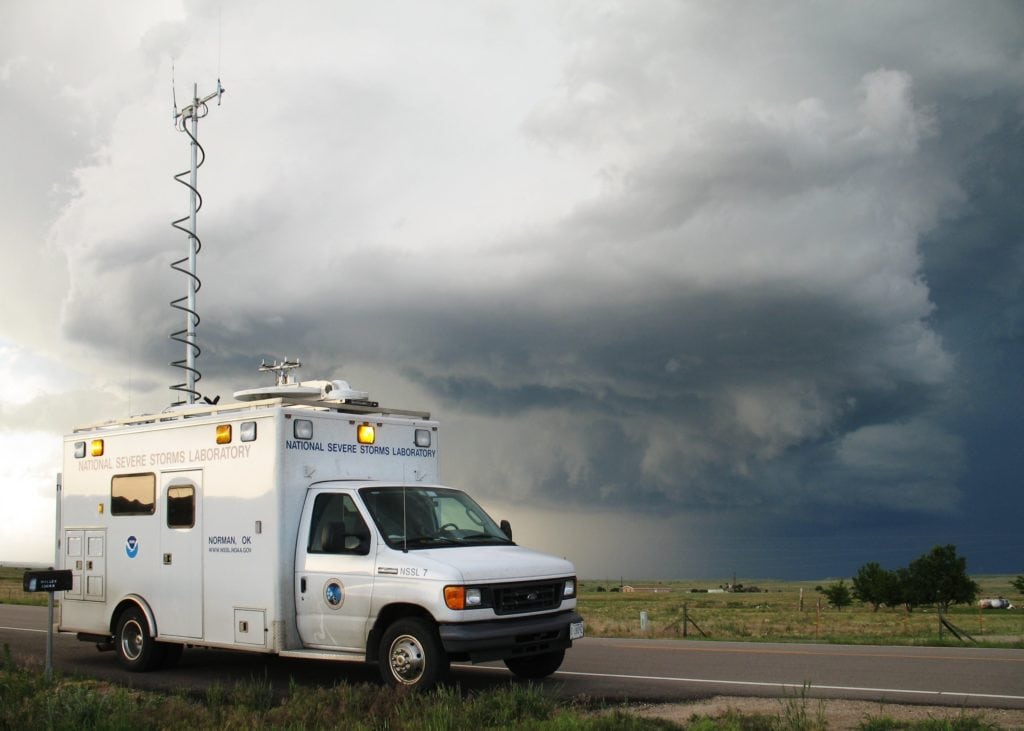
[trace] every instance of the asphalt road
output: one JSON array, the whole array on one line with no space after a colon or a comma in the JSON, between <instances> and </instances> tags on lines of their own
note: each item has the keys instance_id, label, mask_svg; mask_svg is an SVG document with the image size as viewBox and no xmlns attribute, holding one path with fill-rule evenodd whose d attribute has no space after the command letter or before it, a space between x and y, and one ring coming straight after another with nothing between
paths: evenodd
<instances>
[{"instance_id":1,"label":"asphalt road","mask_svg":"<svg viewBox=\"0 0 1024 731\"><path fill-rule=\"evenodd\" d=\"M584 695L616 701L690 701L717 695L775 697L843 698L913 704L944 705L972 708L1024 709L1024 650L746 643L656 640L625 640L586 638L570 649L561 670L544 683L565 696ZM291 660L256 654L192 648L187 650L174 670L137 674L122 670L112 652L102 653L71 635L55 635L55 667L58 672L90 676L141 688L202 690L213 684L265 678L284 693L290 680L309 685L330 685L336 682L377 682L377 669L369 665ZM14 656L42 663L45 656L47 609L0 604L0 643L8 645ZM479 689L517 682L500 663L478 666L454 665L451 678L465 689Z\"/></svg>"}]
</instances>

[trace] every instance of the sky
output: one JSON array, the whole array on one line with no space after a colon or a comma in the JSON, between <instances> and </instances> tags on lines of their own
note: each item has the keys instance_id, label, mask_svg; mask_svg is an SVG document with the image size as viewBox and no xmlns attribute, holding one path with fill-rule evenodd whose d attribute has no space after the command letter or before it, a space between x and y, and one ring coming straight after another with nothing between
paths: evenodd
<instances>
[{"instance_id":1,"label":"sky","mask_svg":"<svg viewBox=\"0 0 1024 731\"><path fill-rule=\"evenodd\" d=\"M443 427L442 478L474 495L495 518L510 518L519 542L572 559L582 577L636 580L848 577L870 560L895 569L940 544L954 543L973 574L1024 571L1024 375L1024 7L1018 2L695 2L650 0L522 2L67 2L0 0L0 287L5 314L0 323L0 560L46 562L52 557L55 483L62 435L84 423L162 410L172 401L181 317L167 305L186 285L168 265L186 252L187 239L169 223L188 213L188 192L172 178L189 166L188 138L173 126L174 109L223 85L227 92L198 124L207 159L199 172L200 392L211 397L267 383L260 359L301 357L303 379L344 378L389 406L430 411Z\"/></svg>"}]
</instances>

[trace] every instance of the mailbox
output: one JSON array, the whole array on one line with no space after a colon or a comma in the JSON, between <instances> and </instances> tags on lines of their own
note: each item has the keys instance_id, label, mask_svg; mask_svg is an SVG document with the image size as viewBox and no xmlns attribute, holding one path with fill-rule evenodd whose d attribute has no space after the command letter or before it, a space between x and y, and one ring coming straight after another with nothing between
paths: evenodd
<instances>
[{"instance_id":1,"label":"mailbox","mask_svg":"<svg viewBox=\"0 0 1024 731\"><path fill-rule=\"evenodd\" d=\"M50 592L71 590L73 585L72 570L46 570L44 571L26 571L23 578L23 591L28 592Z\"/></svg>"}]
</instances>

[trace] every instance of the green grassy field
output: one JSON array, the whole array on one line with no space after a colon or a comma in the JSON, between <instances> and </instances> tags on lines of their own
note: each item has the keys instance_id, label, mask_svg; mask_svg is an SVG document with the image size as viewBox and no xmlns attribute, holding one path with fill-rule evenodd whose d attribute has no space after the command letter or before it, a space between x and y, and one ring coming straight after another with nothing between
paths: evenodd
<instances>
[{"instance_id":1,"label":"green grassy field","mask_svg":"<svg viewBox=\"0 0 1024 731\"><path fill-rule=\"evenodd\" d=\"M756 593L691 591L717 589L723 582L705 581L633 582L636 592L621 591L618 582L581 581L578 604L589 636L673 638L684 638L684 615L693 621L686 623L685 636L696 639L760 641L826 642L860 644L933 644L958 641L945 629L940 639L938 616L932 607L917 608L912 612L882 608L875 613L870 606L855 604L840 611L831 608L815 588L835 581L831 579L814 582L793 582L746 580L736 582L763 589ZM980 611L976 606L959 605L951 608L947 620L982 643L1024 648L1024 609ZM974 576L982 587L981 597L1008 597L1018 607L1024 606L1024 599L1009 585L1014 576ZM641 629L640 612L647 612L648 629Z\"/></svg>"},{"instance_id":2,"label":"green grassy field","mask_svg":"<svg viewBox=\"0 0 1024 731\"><path fill-rule=\"evenodd\" d=\"M24 568L5 566L0 568L0 603L13 604L36 605L46 606L48 601L47 593L27 593L22 590Z\"/></svg>"},{"instance_id":3,"label":"green grassy field","mask_svg":"<svg viewBox=\"0 0 1024 731\"><path fill-rule=\"evenodd\" d=\"M911 612L883 608L875 613L870 607L857 604L838 611L828 606L815 587L832 583L833 579L812 582L794 582L743 580L742 584L763 589L756 593L690 591L716 589L725 582L672 581L666 582L630 582L638 591L622 592L618 582L581 580L578 609L586 621L587 635L598 637L704 638L716 640L821 642L860 644L933 644L958 641L945 631L940 639L938 619L933 607L918 608ZM981 643L1024 648L1024 599L1009 585L1014 576L974 576L982 588L981 597L1008 597L1018 608L1010 610L980 610L975 606L958 605L950 609L948 620ZM29 594L22 591L23 568L0 567L0 603L46 605L46 593ZM647 612L648 627L641 629L640 612ZM684 624L684 608L692 622ZM642 591L657 588L659 592Z\"/></svg>"}]
</instances>

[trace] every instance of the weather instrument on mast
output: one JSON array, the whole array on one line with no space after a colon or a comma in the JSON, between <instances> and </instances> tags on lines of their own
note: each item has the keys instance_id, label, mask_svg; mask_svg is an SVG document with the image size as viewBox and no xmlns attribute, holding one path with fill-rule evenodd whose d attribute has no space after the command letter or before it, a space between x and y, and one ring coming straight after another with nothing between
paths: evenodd
<instances>
[{"instance_id":1,"label":"weather instrument on mast","mask_svg":"<svg viewBox=\"0 0 1024 731\"><path fill-rule=\"evenodd\" d=\"M174 361L169 365L184 370L185 382L173 385L169 388L181 395L174 405L193 404L201 397L195 386L201 378L196 361L201 352L197 342L196 331L200 318L198 313L196 296L201 286L201 281L197 274L196 259L202 245L197 233L196 219L203 202L197 187L197 173L205 158L205 152L198 140L198 121L209 113L208 102L216 96L218 107L225 92L218 77L215 91L201 98L194 83L192 102L179 110L177 106L172 71L172 96L174 107L173 117L175 128L186 133L190 137L191 157L190 168L175 175L174 179L189 189L190 208L189 214L173 221L171 225L188 236L187 255L171 263L172 269L186 276L187 287L186 294L171 301L169 306L185 315L185 327L170 334L170 339L182 344L185 350L184 358Z\"/></svg>"}]
</instances>

